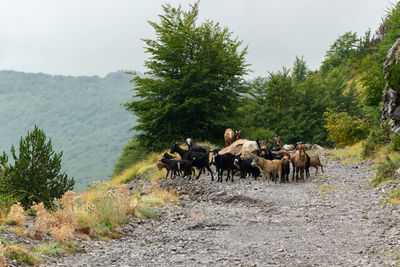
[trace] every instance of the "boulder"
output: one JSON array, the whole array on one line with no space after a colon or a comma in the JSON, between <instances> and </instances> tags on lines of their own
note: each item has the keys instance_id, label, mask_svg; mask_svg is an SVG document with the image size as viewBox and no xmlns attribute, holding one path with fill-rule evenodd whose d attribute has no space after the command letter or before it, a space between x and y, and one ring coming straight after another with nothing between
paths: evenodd
<instances>
[{"instance_id":1,"label":"boulder","mask_svg":"<svg viewBox=\"0 0 400 267\"><path fill-rule=\"evenodd\" d=\"M313 150L323 150L325 149L317 144L314 144L312 147Z\"/></svg>"},{"instance_id":2,"label":"boulder","mask_svg":"<svg viewBox=\"0 0 400 267\"><path fill-rule=\"evenodd\" d=\"M283 150L289 151L293 151L295 148L295 146L291 144L286 144L283 146Z\"/></svg>"},{"instance_id":3,"label":"boulder","mask_svg":"<svg viewBox=\"0 0 400 267\"><path fill-rule=\"evenodd\" d=\"M400 37L394 44L389 51L383 66L384 73L384 77L386 82L385 88L385 92L382 97L383 103L381 110L381 116L382 120L388 119L390 127L392 132L400 132Z\"/></svg>"}]
</instances>

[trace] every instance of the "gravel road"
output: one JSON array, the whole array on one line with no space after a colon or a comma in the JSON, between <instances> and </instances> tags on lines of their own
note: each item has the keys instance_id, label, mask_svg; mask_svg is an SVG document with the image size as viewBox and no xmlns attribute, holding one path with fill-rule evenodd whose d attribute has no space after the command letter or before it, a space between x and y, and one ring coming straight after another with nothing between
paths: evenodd
<instances>
[{"instance_id":1,"label":"gravel road","mask_svg":"<svg viewBox=\"0 0 400 267\"><path fill-rule=\"evenodd\" d=\"M89 252L64 257L47 263L52 266L271 266L396 266L400 248L399 207L391 205L382 206L381 202L388 190L396 184L390 183L385 188L371 189L367 186L374 172L366 163L343 165L334 160L328 160L323 158L325 174L316 177L312 168L310 178L304 183L274 184L262 186L260 180L235 181L221 184L210 181L209 177L203 176L197 181L187 181L180 179L160 181L160 187L180 189L182 201L177 204L168 205L160 210L161 221L133 221L120 228L125 233L122 238L107 242L88 242L86 249Z\"/></svg>"}]
</instances>

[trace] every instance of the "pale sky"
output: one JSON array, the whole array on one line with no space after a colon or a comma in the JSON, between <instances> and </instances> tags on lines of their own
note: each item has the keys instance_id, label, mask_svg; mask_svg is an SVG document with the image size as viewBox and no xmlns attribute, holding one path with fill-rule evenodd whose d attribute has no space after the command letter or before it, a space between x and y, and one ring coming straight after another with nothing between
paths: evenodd
<instances>
[{"instance_id":1,"label":"pale sky","mask_svg":"<svg viewBox=\"0 0 400 267\"><path fill-rule=\"evenodd\" d=\"M154 31L147 21L158 21L158 14L162 13L161 4L167 2L175 6L181 4L186 9L194 1L118 0L0 0L0 70L12 70L28 72L68 75L96 75L103 76L112 71L127 70L146 71L143 65L145 58L143 38L154 38ZM291 67L296 55L303 56L311 70L318 68L331 44L341 35L348 31L352 31L362 35L370 28L374 33L393 0L201 0L200 6L199 22L209 19L226 27L248 46L247 63L251 64L251 77L267 75L267 71L276 71L284 66Z\"/></svg>"}]
</instances>

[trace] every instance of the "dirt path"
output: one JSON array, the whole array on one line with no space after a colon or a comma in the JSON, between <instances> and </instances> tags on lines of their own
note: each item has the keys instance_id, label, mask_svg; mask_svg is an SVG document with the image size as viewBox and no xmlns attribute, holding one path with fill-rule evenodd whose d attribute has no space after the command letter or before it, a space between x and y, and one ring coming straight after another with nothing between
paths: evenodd
<instances>
[{"instance_id":1,"label":"dirt path","mask_svg":"<svg viewBox=\"0 0 400 267\"><path fill-rule=\"evenodd\" d=\"M179 179L172 181L164 181L160 186L179 188L183 193L182 198L186 199L177 205L162 208L160 221L148 221L141 224L131 223L124 226L125 237L105 244L99 243L87 253L64 257L48 265L79 266L85 265L92 266L266 266L270 265L293 266L315 265L324 266L397 265L393 255L400 252L400 218L398 206L388 205L382 208L380 204L383 197L382 189L368 189L368 182L373 173L366 164L346 165L330 160L325 165L325 176L315 178L313 169L311 178L304 183L296 183L262 186L260 181L252 181L217 184L202 176L198 182L189 182Z\"/></svg>"}]
</instances>

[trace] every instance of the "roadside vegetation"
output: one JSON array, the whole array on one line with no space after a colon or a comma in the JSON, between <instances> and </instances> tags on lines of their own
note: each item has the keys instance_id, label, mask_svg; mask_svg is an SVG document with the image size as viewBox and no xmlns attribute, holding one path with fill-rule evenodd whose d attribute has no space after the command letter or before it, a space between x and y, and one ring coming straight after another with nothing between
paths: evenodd
<instances>
[{"instance_id":1,"label":"roadside vegetation","mask_svg":"<svg viewBox=\"0 0 400 267\"><path fill-rule=\"evenodd\" d=\"M27 209L23 208L20 203L15 203L9 207L5 204L0 207L0 222L5 225L1 231L11 231L18 235L29 238L40 239L43 233L50 233L52 241L42 243L38 246L28 247L21 244L12 244L0 239L2 246L0 256L0 260L6 261L6 258L28 265L38 265L46 261L43 255L56 256L72 253L76 250L75 238L78 237L95 240L108 240L120 237L121 233L117 228L135 217L142 220L151 219L156 220L160 219L157 209L168 203L174 203L178 201L178 194L174 191L161 190L155 182L165 177L165 172L157 169L156 163L161 157L161 153L150 153L141 161L131 166L120 174L114 177L109 181L96 182L85 192L77 194L72 191L65 192L62 197L52 202L52 208L47 210L43 202L34 205ZM131 185L146 183L149 187L147 194L141 193L140 187L129 190L128 183L135 179L141 180ZM25 225L29 214L34 214L34 229L27 229Z\"/></svg>"}]
</instances>

